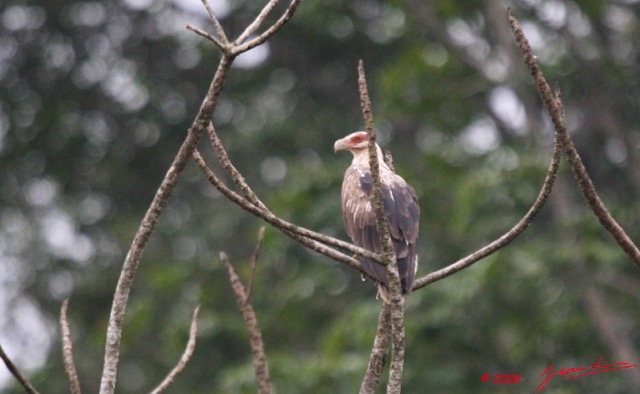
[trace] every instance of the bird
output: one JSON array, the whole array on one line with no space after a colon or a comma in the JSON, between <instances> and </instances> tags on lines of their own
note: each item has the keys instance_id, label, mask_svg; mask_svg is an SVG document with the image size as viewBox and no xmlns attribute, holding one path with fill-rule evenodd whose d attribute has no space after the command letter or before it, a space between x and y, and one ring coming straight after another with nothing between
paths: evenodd
<instances>
[{"instance_id":1,"label":"bird","mask_svg":"<svg viewBox=\"0 0 640 394\"><path fill-rule=\"evenodd\" d=\"M375 212L373 206L373 182L370 169L368 148L369 136L366 131L358 131L334 142L334 151L350 151L353 155L353 160L345 173L341 191L343 220L346 232L354 244L375 253L381 253L382 248L375 222ZM376 144L382 195L384 210L395 252L397 266L401 282L403 296L411 292L418 267L417 243L419 230L420 209L416 191L400 176L390 169L384 161L381 148ZM388 281L385 267L369 259L360 256L359 260L365 273L374 279L378 288L378 294L389 304Z\"/></svg>"}]
</instances>

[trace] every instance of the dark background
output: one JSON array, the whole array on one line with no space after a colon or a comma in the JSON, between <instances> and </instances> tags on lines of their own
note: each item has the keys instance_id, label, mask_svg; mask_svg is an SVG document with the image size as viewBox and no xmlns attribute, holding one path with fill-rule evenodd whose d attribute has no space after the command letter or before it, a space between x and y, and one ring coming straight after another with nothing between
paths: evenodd
<instances>
[{"instance_id":1,"label":"dark background","mask_svg":"<svg viewBox=\"0 0 640 394\"><path fill-rule=\"evenodd\" d=\"M548 79L562 88L567 124L601 196L633 240L640 241L637 197L640 193L640 106L639 3L632 0L578 2L555 0L471 1L303 1L291 22L267 44L239 58L230 73L215 114L217 130L237 166L273 212L297 224L345 239L340 212L340 183L351 157L331 151L334 140L363 127L357 89L357 60L364 59L381 145L393 148L396 170L416 188L422 206L419 277L449 264L500 236L527 212L542 184L552 151L552 129L509 30L505 9L512 6ZM61 359L57 318L62 300L70 297L69 316L80 378L86 393L98 390L112 295L124 257L142 217L200 105L221 56L213 45L185 28L186 23L214 32L199 1L8 1L0 10L0 343L42 392L68 392ZM545 367L584 367L599 360L640 363L638 319L640 288L638 270L588 210L564 161L553 194L539 217L515 243L466 270L410 295L406 308L407 343L403 389L407 392L533 392ZM195 356L169 392L237 393L256 392L248 337L217 255L224 249L245 281L261 221L220 197L191 162L185 172L145 252L131 296L124 327L117 392L147 392L176 364L186 342L191 311L201 303L200 330ZM268 227L251 299L262 329L274 384L278 392L351 393L357 391L366 367L380 307L373 286L351 269L305 249ZM566 381L556 377L546 389L549 393L628 392L640 389L639 368ZM265 3L253 0L212 2L229 37L236 37ZM497 386L479 381L483 374L521 373L519 386ZM0 387L8 393L20 392L6 370L0 367ZM211 148L203 141L201 150L213 164Z\"/></svg>"}]
</instances>

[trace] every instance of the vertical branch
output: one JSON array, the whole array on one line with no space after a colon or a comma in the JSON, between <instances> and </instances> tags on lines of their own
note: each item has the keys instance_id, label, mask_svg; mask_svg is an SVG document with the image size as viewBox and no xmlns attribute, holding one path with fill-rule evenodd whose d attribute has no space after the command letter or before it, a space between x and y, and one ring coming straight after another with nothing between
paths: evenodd
<instances>
[{"instance_id":1,"label":"vertical branch","mask_svg":"<svg viewBox=\"0 0 640 394\"><path fill-rule=\"evenodd\" d=\"M386 358L389 348L389 343L391 331L390 311L391 307L389 303L383 302L379 318L377 332L374 341L367 370L360 389L360 394L370 394L374 393L379 384L381 375L386 362Z\"/></svg>"},{"instance_id":2,"label":"vertical branch","mask_svg":"<svg viewBox=\"0 0 640 394\"><path fill-rule=\"evenodd\" d=\"M65 299L62 305L60 315L60 322L62 342L62 349L64 365L69 381L70 387L70 392L73 394L80 394L81 392L80 384L74 362L72 343L70 330L67 317L68 305L68 299Z\"/></svg>"},{"instance_id":3,"label":"vertical branch","mask_svg":"<svg viewBox=\"0 0 640 394\"><path fill-rule=\"evenodd\" d=\"M0 344L0 357L3 361L10 372L16 378L20 384L28 394L38 394L38 392L27 379L13 363L6 353Z\"/></svg>"},{"instance_id":4,"label":"vertical branch","mask_svg":"<svg viewBox=\"0 0 640 394\"><path fill-rule=\"evenodd\" d=\"M509 21L524 60L534 80L536 88L544 103L545 108L549 114L562 144L567 160L570 165L581 192L590 207L601 223L638 267L640 267L640 251L623 229L611 215L599 196L592 181L589 176L578 152L564 124L561 105L558 105L559 97L554 96L532 52L527 39L514 16L509 9Z\"/></svg>"},{"instance_id":5,"label":"vertical branch","mask_svg":"<svg viewBox=\"0 0 640 394\"><path fill-rule=\"evenodd\" d=\"M391 304L390 312L392 335L392 355L387 388L387 393L400 393L401 388L404 357L405 330L404 325L404 298L402 294L401 285L395 257L395 251L390 235L383 204L379 168L378 156L375 138L375 125L374 125L363 62L361 59L358 65L359 80L358 80L361 104L365 124L369 138L369 155L370 169L373 183L374 209L376 216L376 228L379 234L382 247L382 253L386 266L389 296Z\"/></svg>"},{"instance_id":6,"label":"vertical branch","mask_svg":"<svg viewBox=\"0 0 640 394\"><path fill-rule=\"evenodd\" d=\"M260 394L268 394L272 393L272 387L266 357L264 350L264 344L255 313L249 301L244 287L225 253L221 251L220 259L227 270L230 282L247 328L249 332L253 356L253 360L259 391Z\"/></svg>"}]
</instances>

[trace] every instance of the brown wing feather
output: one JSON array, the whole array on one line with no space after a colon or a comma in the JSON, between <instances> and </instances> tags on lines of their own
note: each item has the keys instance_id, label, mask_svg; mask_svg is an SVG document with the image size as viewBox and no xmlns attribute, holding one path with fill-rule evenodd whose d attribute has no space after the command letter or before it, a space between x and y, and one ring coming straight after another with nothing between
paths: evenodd
<instances>
[{"instance_id":1,"label":"brown wing feather","mask_svg":"<svg viewBox=\"0 0 640 394\"><path fill-rule=\"evenodd\" d=\"M409 292L413 285L417 263L416 245L419 229L419 219L420 211L415 190L399 176L389 171L381 172L383 203L396 253L398 268L402 283L404 292ZM375 226L375 214L373 208L373 191L371 175L368 168L351 165L346 171L342 189L342 199L343 217L347 233L355 244L377 253L381 251L378 233ZM383 284L387 284L385 267L362 257L361 262L365 271L379 282Z\"/></svg>"}]
</instances>

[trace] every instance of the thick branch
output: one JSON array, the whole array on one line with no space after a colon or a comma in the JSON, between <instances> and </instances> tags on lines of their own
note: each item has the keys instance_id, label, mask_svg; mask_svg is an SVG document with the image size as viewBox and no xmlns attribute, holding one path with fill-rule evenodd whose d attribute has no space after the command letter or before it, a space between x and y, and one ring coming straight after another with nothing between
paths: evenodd
<instances>
[{"instance_id":1,"label":"thick branch","mask_svg":"<svg viewBox=\"0 0 640 394\"><path fill-rule=\"evenodd\" d=\"M198 326L197 322L200 306L197 306L193 313L190 326L188 342L182 355L178 363L165 378L150 394L158 394L164 392L174 381L178 374L182 372L191 358L196 348L196 340L198 332Z\"/></svg>"},{"instance_id":2,"label":"thick branch","mask_svg":"<svg viewBox=\"0 0 640 394\"><path fill-rule=\"evenodd\" d=\"M107 332L107 337L105 349L105 358L100 390L100 394L112 394L115 389L122 326L129 295L139 263L148 240L156 225L158 219L176 186L178 179L201 137L206 131L206 127L210 122L228 71L233 61L233 57L223 56L221 60L208 92L202 104L198 114L152 201L142 221L125 259L115 292Z\"/></svg>"},{"instance_id":3,"label":"thick branch","mask_svg":"<svg viewBox=\"0 0 640 394\"><path fill-rule=\"evenodd\" d=\"M249 302L246 292L238 276L230 263L226 254L221 251L220 259L227 270L230 282L247 328L249 332L253 356L253 361L260 394L268 394L272 392L271 382L261 333L254 310Z\"/></svg>"},{"instance_id":4,"label":"thick branch","mask_svg":"<svg viewBox=\"0 0 640 394\"><path fill-rule=\"evenodd\" d=\"M390 312L391 322L392 357L387 386L387 393L400 393L401 388L404 358L404 342L405 338L404 319L404 299L401 288L401 283L396 262L394 246L390 234L383 203L375 130L363 61L361 59L358 65L360 101L366 128L369 138L368 145L370 170L373 183L373 200L376 226L382 247L382 255L386 264L389 300L391 304Z\"/></svg>"},{"instance_id":5,"label":"thick branch","mask_svg":"<svg viewBox=\"0 0 640 394\"><path fill-rule=\"evenodd\" d=\"M640 266L640 251L623 229L611 215L600 198L593 184L565 126L560 107L549 86L532 52L527 39L514 16L509 9L509 21L525 62L534 80L536 88L544 103L545 108L549 114L562 144L566 156L582 194L588 204L603 226L613 237L639 268Z\"/></svg>"},{"instance_id":6,"label":"thick branch","mask_svg":"<svg viewBox=\"0 0 640 394\"><path fill-rule=\"evenodd\" d=\"M389 343L391 336L391 324L390 317L391 305L383 302L379 317L376 336L373 345L367 370L360 389L360 394L371 394L375 393L377 387L379 386L380 378L386 362L386 358L389 348Z\"/></svg>"},{"instance_id":7,"label":"thick branch","mask_svg":"<svg viewBox=\"0 0 640 394\"><path fill-rule=\"evenodd\" d=\"M80 394L81 392L80 384L77 373L74 361L72 343L70 330L67 317L68 303L68 299L65 299L62 305L60 315L60 321L62 344L63 359L65 370L69 380L70 388L70 392L73 394Z\"/></svg>"}]
</instances>

